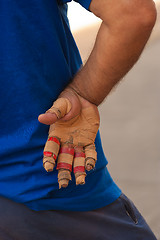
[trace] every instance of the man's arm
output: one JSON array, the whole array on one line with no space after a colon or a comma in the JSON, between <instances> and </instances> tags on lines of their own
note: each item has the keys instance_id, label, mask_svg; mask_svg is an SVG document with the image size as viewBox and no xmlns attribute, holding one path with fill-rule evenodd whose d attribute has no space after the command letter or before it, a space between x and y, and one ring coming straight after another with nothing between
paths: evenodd
<instances>
[{"instance_id":1,"label":"man's arm","mask_svg":"<svg viewBox=\"0 0 160 240\"><path fill-rule=\"evenodd\" d=\"M156 20L156 11L154 2L150 0L93 0L90 5L90 10L96 15L102 19L103 21L98 33L94 47L88 60L85 65L75 77L70 85L78 94L92 103L99 105L109 93L116 83L124 77L124 76L131 68L138 59L149 37Z\"/></svg>"},{"instance_id":2,"label":"man's arm","mask_svg":"<svg viewBox=\"0 0 160 240\"><path fill-rule=\"evenodd\" d=\"M55 161L59 152L57 164L58 168L58 176L59 188L68 186L69 181L71 178L72 164L74 171L76 180L76 184L84 184L86 174L84 169L91 170L95 165L97 157L94 143L99 124L99 117L98 110L96 106L100 104L117 82L125 75L138 59L149 37L155 22L156 14L154 3L150 0L91 0L90 10L103 20L92 52L86 64L78 73L73 80L61 94L58 99L46 113L39 116L39 122L50 125L49 136L44 149L43 165L46 171L52 171L55 165Z\"/></svg>"},{"instance_id":3,"label":"man's arm","mask_svg":"<svg viewBox=\"0 0 160 240\"><path fill-rule=\"evenodd\" d=\"M91 103L97 106L101 103L111 90L125 75L132 67L138 59L144 48L154 26L156 19L156 10L154 0L91 0L90 9L96 16L100 17L103 21L100 28L92 51L86 63L76 75L66 89L61 93L59 97L67 97L70 101L72 105L71 111L63 118L65 121L72 118L78 114L83 106ZM42 114L38 117L40 122L46 124L51 124L58 120L55 114ZM76 97L73 97L75 92L83 99L83 103L79 104ZM69 90L74 92L71 94L65 92Z\"/></svg>"}]
</instances>

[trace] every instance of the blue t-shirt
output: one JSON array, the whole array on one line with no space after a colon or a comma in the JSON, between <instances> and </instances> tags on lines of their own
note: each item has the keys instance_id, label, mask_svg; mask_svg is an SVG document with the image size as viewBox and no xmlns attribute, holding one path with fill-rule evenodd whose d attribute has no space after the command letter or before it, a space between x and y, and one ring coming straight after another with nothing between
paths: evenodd
<instances>
[{"instance_id":1,"label":"blue t-shirt","mask_svg":"<svg viewBox=\"0 0 160 240\"><path fill-rule=\"evenodd\" d=\"M26 205L32 209L37 210L59 209L64 210L74 210L85 211L102 207L112 202L119 197L121 192L110 176L106 167L107 162L102 149L99 132L96 138L96 147L98 154L98 159L96 164L96 168L88 173L86 179L86 184L81 186L76 186L74 176L72 173L72 180L67 188L58 190L57 174L57 170L47 173L44 169L42 164L43 150L48 134L48 126L39 123L37 119L38 115L44 112L51 107L53 102L73 77L81 66L82 62L77 48L69 28L68 20L66 15L67 9L66 1L62 2L54 0L0 0L0 98L0 195ZM77 0L83 7L88 8L91 0Z\"/></svg>"}]
</instances>

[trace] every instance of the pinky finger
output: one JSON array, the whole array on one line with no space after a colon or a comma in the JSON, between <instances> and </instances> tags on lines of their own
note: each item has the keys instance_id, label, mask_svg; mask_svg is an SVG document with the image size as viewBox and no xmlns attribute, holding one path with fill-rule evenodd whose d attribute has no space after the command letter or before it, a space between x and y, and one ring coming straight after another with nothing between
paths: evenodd
<instances>
[{"instance_id":1,"label":"pinky finger","mask_svg":"<svg viewBox=\"0 0 160 240\"><path fill-rule=\"evenodd\" d=\"M85 153L86 157L85 162L85 167L87 171L88 171L92 170L95 166L95 164L97 160L97 153L95 149L95 146L96 145L92 144L85 147Z\"/></svg>"}]
</instances>

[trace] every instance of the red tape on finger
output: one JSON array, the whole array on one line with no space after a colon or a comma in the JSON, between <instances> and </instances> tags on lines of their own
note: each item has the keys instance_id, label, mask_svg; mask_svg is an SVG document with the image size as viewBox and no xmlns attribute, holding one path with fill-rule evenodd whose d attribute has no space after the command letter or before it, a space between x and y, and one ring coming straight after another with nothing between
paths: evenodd
<instances>
[{"instance_id":1,"label":"red tape on finger","mask_svg":"<svg viewBox=\"0 0 160 240\"><path fill-rule=\"evenodd\" d=\"M70 154L70 155L74 156L74 149L72 148L63 147L61 148L59 153L61 154L62 153Z\"/></svg>"},{"instance_id":2,"label":"red tape on finger","mask_svg":"<svg viewBox=\"0 0 160 240\"><path fill-rule=\"evenodd\" d=\"M85 153L83 152L76 152L75 154L75 158L80 157L86 158L85 157Z\"/></svg>"},{"instance_id":3,"label":"red tape on finger","mask_svg":"<svg viewBox=\"0 0 160 240\"><path fill-rule=\"evenodd\" d=\"M51 152L46 151L42 153L44 154L43 155L47 157L53 157L56 161L57 156Z\"/></svg>"},{"instance_id":4,"label":"red tape on finger","mask_svg":"<svg viewBox=\"0 0 160 240\"><path fill-rule=\"evenodd\" d=\"M57 170L61 169L65 169L71 171L72 171L72 165L67 163L61 162L57 164L57 169L56 167Z\"/></svg>"},{"instance_id":5,"label":"red tape on finger","mask_svg":"<svg viewBox=\"0 0 160 240\"><path fill-rule=\"evenodd\" d=\"M59 146L60 144L59 140L55 137L50 137L48 140L48 141L52 141L58 144Z\"/></svg>"},{"instance_id":6,"label":"red tape on finger","mask_svg":"<svg viewBox=\"0 0 160 240\"><path fill-rule=\"evenodd\" d=\"M74 167L74 173L79 172L85 172L85 167L83 166L76 166L78 167Z\"/></svg>"}]
</instances>

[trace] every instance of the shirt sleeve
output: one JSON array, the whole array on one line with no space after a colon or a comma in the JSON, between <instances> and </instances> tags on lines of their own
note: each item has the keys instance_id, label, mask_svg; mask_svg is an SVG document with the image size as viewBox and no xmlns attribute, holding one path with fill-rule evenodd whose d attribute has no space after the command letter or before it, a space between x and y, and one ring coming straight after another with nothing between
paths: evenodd
<instances>
[{"instance_id":1,"label":"shirt sleeve","mask_svg":"<svg viewBox=\"0 0 160 240\"><path fill-rule=\"evenodd\" d=\"M81 5L81 6L88 10L89 10L89 5L90 7L91 0L73 0L77 2Z\"/></svg>"},{"instance_id":2,"label":"shirt sleeve","mask_svg":"<svg viewBox=\"0 0 160 240\"><path fill-rule=\"evenodd\" d=\"M90 7L91 0L73 0L78 3L87 10L89 10L89 5ZM60 0L61 3L67 3L73 1L71 0Z\"/></svg>"}]
</instances>

